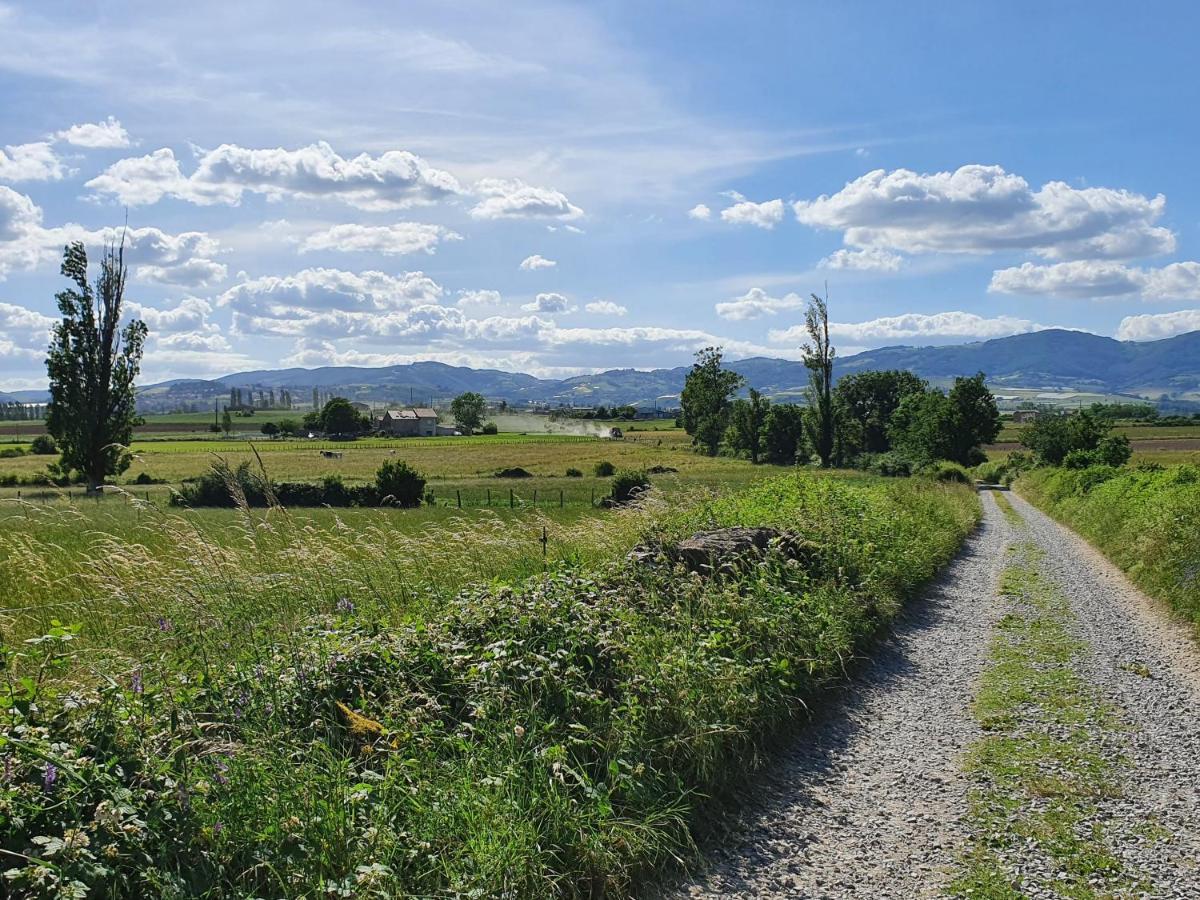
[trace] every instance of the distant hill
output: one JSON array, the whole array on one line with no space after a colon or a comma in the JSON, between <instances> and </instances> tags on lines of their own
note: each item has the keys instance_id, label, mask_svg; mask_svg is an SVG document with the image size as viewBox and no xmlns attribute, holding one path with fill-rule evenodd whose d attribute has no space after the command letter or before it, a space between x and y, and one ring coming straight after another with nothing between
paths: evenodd
<instances>
[{"instance_id":1,"label":"distant hill","mask_svg":"<svg viewBox=\"0 0 1200 900\"><path fill-rule=\"evenodd\" d=\"M934 347L892 346L836 359L835 377L862 370L904 368L936 383L983 370L991 384L1003 387L1133 394L1158 398L1162 394L1196 397L1200 392L1200 331L1152 342L1124 342L1084 332L1054 329L973 343ZM295 400L307 403L314 387L325 393L338 393L353 400L406 403L410 401L446 400L466 391L476 391L494 400L575 405L627 403L674 407L689 367L648 370L620 369L562 379L542 379L527 374L452 366L434 361L378 368L346 367L244 371L213 380L176 380L143 387L139 394L144 410L176 408L183 405L211 406L214 398L227 396L230 387L291 390ZM754 387L771 397L791 397L803 392L808 373L801 362L761 357L729 362ZM12 392L18 399L37 392Z\"/></svg>"}]
</instances>

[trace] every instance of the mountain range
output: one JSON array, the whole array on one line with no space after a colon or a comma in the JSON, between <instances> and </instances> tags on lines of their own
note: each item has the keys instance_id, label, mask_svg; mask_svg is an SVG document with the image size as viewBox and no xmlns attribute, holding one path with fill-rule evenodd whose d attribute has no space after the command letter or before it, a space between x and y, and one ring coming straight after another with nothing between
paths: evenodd
<instances>
[{"instance_id":1,"label":"mountain range","mask_svg":"<svg viewBox=\"0 0 1200 900\"><path fill-rule=\"evenodd\" d=\"M1125 342L1085 332L1051 329L990 340L949 346L890 346L835 359L835 377L871 369L906 369L936 384L945 384L956 376L985 372L992 387L1084 391L1158 398L1200 399L1200 330L1156 341ZM211 404L215 398L227 396L230 388L290 390L297 401L308 402L314 389L363 401L402 403L446 400L466 391L476 391L493 400L578 405L625 403L674 406L690 366L648 370L620 369L554 380L491 369L472 369L430 361L376 368L354 367L244 371L213 380L173 380L143 387L139 395L145 411L173 409L188 404ZM727 365L744 376L748 384L770 397L790 397L802 392L809 376L802 362L762 357L731 361ZM36 400L40 392L12 392L15 399Z\"/></svg>"}]
</instances>

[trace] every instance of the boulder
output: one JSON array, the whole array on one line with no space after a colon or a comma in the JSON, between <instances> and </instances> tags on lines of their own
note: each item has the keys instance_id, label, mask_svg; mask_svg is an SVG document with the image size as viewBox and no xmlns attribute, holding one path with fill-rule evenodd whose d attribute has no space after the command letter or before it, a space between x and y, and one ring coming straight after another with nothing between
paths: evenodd
<instances>
[{"instance_id":1,"label":"boulder","mask_svg":"<svg viewBox=\"0 0 1200 900\"><path fill-rule=\"evenodd\" d=\"M794 533L768 527L732 527L697 533L673 546L655 547L640 545L630 552L627 559L636 564L652 564L660 558L681 565L693 572L710 573L717 571L730 571L764 556L772 548L787 558L802 562L809 570L817 563L819 548L815 544Z\"/></svg>"}]
</instances>

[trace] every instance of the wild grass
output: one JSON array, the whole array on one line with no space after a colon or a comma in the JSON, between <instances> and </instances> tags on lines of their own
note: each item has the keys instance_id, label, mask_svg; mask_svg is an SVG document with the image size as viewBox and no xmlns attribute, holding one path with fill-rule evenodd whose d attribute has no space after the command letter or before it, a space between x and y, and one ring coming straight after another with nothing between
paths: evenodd
<instances>
[{"instance_id":1,"label":"wild grass","mask_svg":"<svg viewBox=\"0 0 1200 900\"><path fill-rule=\"evenodd\" d=\"M562 563L522 580L518 564L529 547L485 523L450 520L423 533L394 533L387 523L314 526L288 513L242 514L220 534L185 516L154 518L129 538L110 534L79 543L38 527L14 544L24 555L16 588L47 598L76 579L83 628L54 625L32 643L8 642L0 827L8 890L19 896L63 895L192 897L617 896L630 894L644 874L687 857L710 798L760 756L767 737L789 723L954 552L979 516L978 498L964 486L799 473L771 479L727 496L669 496L642 507L577 519ZM699 528L726 524L773 524L797 532L819 549L803 561L774 552L757 564L708 578L659 564L629 565L622 553L634 540L665 544ZM46 560L46 580L28 574Z\"/></svg>"},{"instance_id":2,"label":"wild grass","mask_svg":"<svg viewBox=\"0 0 1200 900\"><path fill-rule=\"evenodd\" d=\"M1151 469L1114 469L1099 467L1081 470L1041 469L1024 474L1015 484L1022 495L1051 515L1076 530L1129 575L1133 581L1151 595L1165 601L1182 616L1200 628L1200 490L1200 467L1189 465Z\"/></svg>"}]
</instances>

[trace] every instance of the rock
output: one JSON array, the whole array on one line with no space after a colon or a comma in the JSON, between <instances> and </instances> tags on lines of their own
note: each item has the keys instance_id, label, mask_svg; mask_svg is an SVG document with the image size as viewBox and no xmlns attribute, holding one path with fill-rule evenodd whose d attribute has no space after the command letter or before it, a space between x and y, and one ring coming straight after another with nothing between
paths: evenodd
<instances>
[{"instance_id":1,"label":"rock","mask_svg":"<svg viewBox=\"0 0 1200 900\"><path fill-rule=\"evenodd\" d=\"M759 559L770 550L774 549L788 558L801 561L810 569L817 563L819 547L796 534L769 527L734 527L697 533L675 545L667 546L638 545L628 555L628 560L638 564L653 564L660 560L682 565L693 572L729 571L744 563Z\"/></svg>"}]
</instances>

